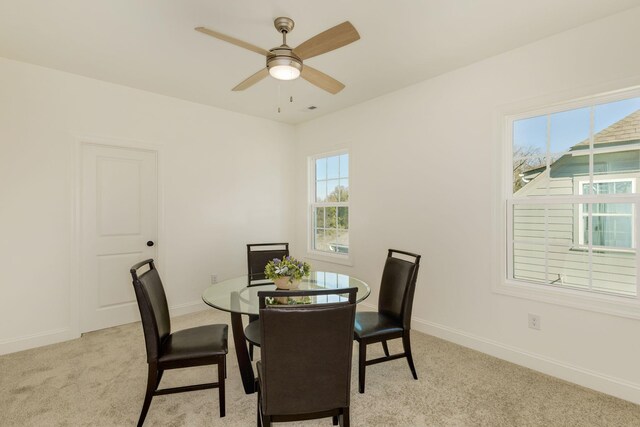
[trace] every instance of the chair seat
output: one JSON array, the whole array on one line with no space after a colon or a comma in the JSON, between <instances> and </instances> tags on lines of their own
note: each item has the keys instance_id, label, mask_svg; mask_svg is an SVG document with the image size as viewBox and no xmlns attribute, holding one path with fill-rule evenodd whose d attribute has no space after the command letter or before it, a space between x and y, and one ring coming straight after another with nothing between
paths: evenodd
<instances>
[{"instance_id":1,"label":"chair seat","mask_svg":"<svg viewBox=\"0 0 640 427\"><path fill-rule=\"evenodd\" d=\"M401 323L383 314L376 312L357 312L355 317L354 334L357 339L383 338L388 335L397 333L402 334L403 330Z\"/></svg>"},{"instance_id":2,"label":"chair seat","mask_svg":"<svg viewBox=\"0 0 640 427\"><path fill-rule=\"evenodd\" d=\"M205 358L227 354L228 350L228 326L225 324L214 324L186 329L172 333L165 341L162 345L161 354L157 361L161 364L166 363Z\"/></svg>"},{"instance_id":3,"label":"chair seat","mask_svg":"<svg viewBox=\"0 0 640 427\"><path fill-rule=\"evenodd\" d=\"M261 338L260 331L260 323L259 319L249 323L244 332L247 340L249 342L255 346L260 347Z\"/></svg>"}]
</instances>

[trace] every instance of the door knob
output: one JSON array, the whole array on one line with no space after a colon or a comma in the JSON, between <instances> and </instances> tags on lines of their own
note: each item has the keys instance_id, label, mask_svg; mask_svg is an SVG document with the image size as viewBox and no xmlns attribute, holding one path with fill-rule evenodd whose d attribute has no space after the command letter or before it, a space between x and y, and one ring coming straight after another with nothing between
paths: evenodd
<instances>
[{"instance_id":1,"label":"door knob","mask_svg":"<svg viewBox=\"0 0 640 427\"><path fill-rule=\"evenodd\" d=\"M154 242L150 240L151 241L147 241L146 245L149 247L150 247L154 246Z\"/></svg>"}]
</instances>

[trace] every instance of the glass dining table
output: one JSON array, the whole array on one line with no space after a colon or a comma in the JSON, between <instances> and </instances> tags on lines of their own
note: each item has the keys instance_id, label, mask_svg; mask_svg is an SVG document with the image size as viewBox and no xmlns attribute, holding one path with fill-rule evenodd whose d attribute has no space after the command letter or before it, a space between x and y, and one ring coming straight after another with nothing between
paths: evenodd
<instances>
[{"instance_id":1,"label":"glass dining table","mask_svg":"<svg viewBox=\"0 0 640 427\"><path fill-rule=\"evenodd\" d=\"M259 305L258 292L276 290L275 284L267 280L250 280L249 276L245 275L220 282L212 285L205 290L202 296L203 301L208 305L231 314L231 323L236 354L244 388L246 394L255 393L255 377L245 338L242 315L248 315L254 319L259 316ZM302 290L323 289L357 288L356 302L361 302L369 296L370 288L364 281L349 275L331 272L312 271L309 277L303 278L298 289ZM285 304L300 303L311 304L319 304L335 302L346 297L331 295L310 298L306 297L301 300L280 301Z\"/></svg>"}]
</instances>

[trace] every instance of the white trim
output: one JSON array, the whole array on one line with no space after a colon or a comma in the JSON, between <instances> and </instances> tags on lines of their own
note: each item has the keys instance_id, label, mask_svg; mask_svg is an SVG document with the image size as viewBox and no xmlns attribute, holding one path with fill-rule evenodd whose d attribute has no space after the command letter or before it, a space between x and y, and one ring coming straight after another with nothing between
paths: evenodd
<instances>
[{"instance_id":1,"label":"white trim","mask_svg":"<svg viewBox=\"0 0 640 427\"><path fill-rule=\"evenodd\" d=\"M415 330L423 333L428 334L518 365L526 367L545 374L635 403L640 405L640 384L634 383L621 378L611 376L604 374L563 361L551 358L516 347L505 344L457 329L433 322L413 317L412 322Z\"/></svg>"},{"instance_id":2,"label":"white trim","mask_svg":"<svg viewBox=\"0 0 640 427\"><path fill-rule=\"evenodd\" d=\"M324 262L337 264L349 266L354 266L353 261L349 252L349 256L342 254L342 255L334 253L309 250L307 251L306 258Z\"/></svg>"},{"instance_id":3,"label":"white trim","mask_svg":"<svg viewBox=\"0 0 640 427\"><path fill-rule=\"evenodd\" d=\"M324 262L353 266L352 244L349 245L349 251L347 254L341 253L328 252L317 250L313 247L314 237L315 239L313 223L315 207L348 207L349 222L348 229L351 233L351 227L352 209L350 204L352 189L352 161L349 149L345 148L316 154L307 156L307 176L308 180L307 187L307 221L306 225L307 233L307 248L306 258L312 259ZM315 163L317 159L346 155L348 155L348 162L349 174L347 178L349 181L349 201L332 203L320 202L315 202L316 190L316 178ZM349 238L351 244L351 236Z\"/></svg>"},{"instance_id":4,"label":"white trim","mask_svg":"<svg viewBox=\"0 0 640 427\"><path fill-rule=\"evenodd\" d=\"M583 94L576 97L570 95L563 97L564 96L545 97L527 102L513 108L506 107L503 112L505 116L510 116L514 121L519 119L550 114L602 104L619 101L635 97L640 97L640 79L634 79L635 81L628 87L615 90L603 90L595 89L592 91L583 91Z\"/></svg>"},{"instance_id":5,"label":"white trim","mask_svg":"<svg viewBox=\"0 0 640 427\"><path fill-rule=\"evenodd\" d=\"M357 304L356 305L356 311L359 312L373 311L377 311L377 306L365 302L361 302Z\"/></svg>"},{"instance_id":6,"label":"white trim","mask_svg":"<svg viewBox=\"0 0 640 427\"><path fill-rule=\"evenodd\" d=\"M505 205L505 214L506 222L504 228L506 231L506 239L505 241L506 251L505 255L507 260L512 260L514 257L514 248L513 241L514 243L513 227L508 226L507 224L512 224L514 220L513 213L514 209L514 205L513 201L508 201ZM514 277L515 273L513 263L506 261L506 269L507 277ZM495 281L492 283L496 283Z\"/></svg>"},{"instance_id":7,"label":"white trim","mask_svg":"<svg viewBox=\"0 0 640 427\"><path fill-rule=\"evenodd\" d=\"M600 216L615 217L630 217L632 220L631 226L632 244L631 248L601 246L593 246L592 240L593 229L589 230L590 243L589 247L598 250L606 250L611 249L621 251L626 249L630 251L636 248L635 224L633 218L635 218L636 204L631 202L632 212L629 214L595 214L589 209L586 215L593 224L593 216L602 217ZM604 183L629 182L632 184L631 193L612 193L615 194L635 194L636 190L636 177L622 178L611 178L607 179L597 179L579 180L576 182L577 190L577 194L584 195L583 190L583 185L588 183L591 187L595 184ZM583 210L584 203L578 203L578 227L576 231L578 238L578 245L585 248L583 231L584 229L584 220L585 214ZM608 203L601 200L600 203Z\"/></svg>"},{"instance_id":8,"label":"white trim","mask_svg":"<svg viewBox=\"0 0 640 427\"><path fill-rule=\"evenodd\" d=\"M16 352L44 346L80 338L79 329L75 329L72 323L69 328L60 328L8 339L0 341L0 355L8 354ZM171 318L201 311L208 309L208 307L202 300L198 300L169 307Z\"/></svg>"},{"instance_id":9,"label":"white trim","mask_svg":"<svg viewBox=\"0 0 640 427\"><path fill-rule=\"evenodd\" d=\"M73 338L80 337L80 282L81 256L80 252L81 244L81 235L80 231L81 227L80 215L81 209L80 203L81 185L81 141L76 137L72 137L70 147L70 202L70 228L71 234L70 238L69 259L69 276L70 280L69 285L69 327Z\"/></svg>"},{"instance_id":10,"label":"white trim","mask_svg":"<svg viewBox=\"0 0 640 427\"><path fill-rule=\"evenodd\" d=\"M630 382L624 379L607 375L566 362L535 353L461 330L413 316L412 321L412 329L416 331L437 337L445 340L483 353L504 360L589 388L623 399L640 404L640 384ZM358 311L377 310L376 306L365 301L358 304Z\"/></svg>"},{"instance_id":11,"label":"white trim","mask_svg":"<svg viewBox=\"0 0 640 427\"><path fill-rule=\"evenodd\" d=\"M496 293L625 317L640 319L640 292L636 292L636 297L615 296L582 290L578 291L554 286L520 282L513 279L513 268L511 264L513 257L512 205L517 204L535 204L546 205L558 203L570 203L627 202L636 205L638 201L638 195L611 195L595 197L589 196L538 196L527 198L514 197L511 168L506 166L512 163L512 142L513 124L515 120L606 103L640 96L639 79L630 79L557 95L543 97L499 108L495 113L496 134L500 140L495 157L498 162L495 189L495 226L498 231L492 250L499 261L493 271L493 279L492 290ZM593 177L593 153L605 150L593 148L593 130L590 123L590 147L584 154L590 154L590 181ZM636 290L640 290L640 254L636 254L637 265ZM630 146L619 146L614 151L628 151ZM638 218L636 218L636 231L640 230L637 226ZM582 151L574 155L583 155ZM567 101L573 95L574 99Z\"/></svg>"},{"instance_id":12,"label":"white trim","mask_svg":"<svg viewBox=\"0 0 640 427\"><path fill-rule=\"evenodd\" d=\"M117 137L86 134L81 134L71 133L77 143L89 143L97 145L102 145L110 147L132 148L140 150L156 151L160 152L163 148L163 144L151 143L146 141L134 139Z\"/></svg>"},{"instance_id":13,"label":"white trim","mask_svg":"<svg viewBox=\"0 0 640 427\"><path fill-rule=\"evenodd\" d=\"M617 316L635 319L640 319L640 302L636 296L626 296L618 294L614 296L603 292L577 290L567 287L563 287L544 284L536 284L504 279L502 283L496 282L492 288L493 292L514 297L522 298L556 305L597 312Z\"/></svg>"},{"instance_id":14,"label":"white trim","mask_svg":"<svg viewBox=\"0 0 640 427\"><path fill-rule=\"evenodd\" d=\"M184 315L196 312L204 311L210 307L201 300L197 300L195 301L189 302L176 305L169 307L170 317L175 317Z\"/></svg>"},{"instance_id":15,"label":"white trim","mask_svg":"<svg viewBox=\"0 0 640 427\"><path fill-rule=\"evenodd\" d=\"M71 133L72 145L72 166L73 170L71 174L71 219L72 226L70 272L70 323L69 327L75 337L79 337L81 329L80 303L81 247L81 196L82 149L83 144L87 144L149 151L155 153L156 157L157 207L157 233L156 241L158 242L156 262L163 266L164 253L163 244L165 235L164 230L164 193L163 176L164 166L163 145L133 139Z\"/></svg>"},{"instance_id":16,"label":"white trim","mask_svg":"<svg viewBox=\"0 0 640 427\"><path fill-rule=\"evenodd\" d=\"M72 328L60 328L12 338L0 341L0 355L7 354L39 347L79 338L80 334Z\"/></svg>"}]
</instances>

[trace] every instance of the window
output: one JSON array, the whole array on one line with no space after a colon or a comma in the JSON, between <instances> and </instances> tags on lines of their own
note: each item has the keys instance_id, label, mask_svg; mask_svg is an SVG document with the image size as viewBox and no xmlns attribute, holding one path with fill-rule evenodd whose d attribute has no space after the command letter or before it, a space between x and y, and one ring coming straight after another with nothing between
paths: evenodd
<instances>
[{"instance_id":1,"label":"window","mask_svg":"<svg viewBox=\"0 0 640 427\"><path fill-rule=\"evenodd\" d=\"M345 151L335 154L311 159L312 174L311 205L311 229L310 248L312 252L325 253L347 258L349 253L349 155Z\"/></svg>"},{"instance_id":2,"label":"window","mask_svg":"<svg viewBox=\"0 0 640 427\"><path fill-rule=\"evenodd\" d=\"M574 291L596 298L605 295L638 299L638 266L636 213L640 199L636 189L640 173L640 97L637 91L609 96L603 96L506 118L510 157L505 174L513 179L507 192L506 235L507 285L537 290L561 289Z\"/></svg>"},{"instance_id":3,"label":"window","mask_svg":"<svg viewBox=\"0 0 640 427\"><path fill-rule=\"evenodd\" d=\"M591 214L593 225L592 232L593 246L603 248L617 248L628 249L635 248L634 239L633 204L627 203L619 203L617 204L596 204ZM591 184L584 181L579 181L579 191L581 195L590 193L597 194L633 194L635 190L635 180L618 180L596 181ZM580 204L578 237L580 246L588 245L589 239L589 213L587 204Z\"/></svg>"}]
</instances>

